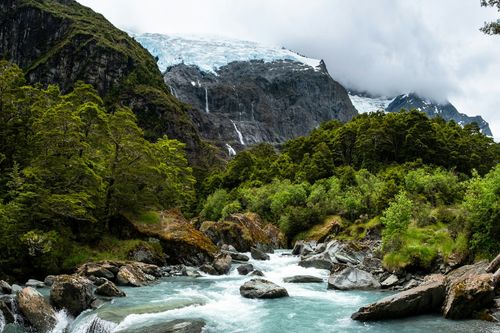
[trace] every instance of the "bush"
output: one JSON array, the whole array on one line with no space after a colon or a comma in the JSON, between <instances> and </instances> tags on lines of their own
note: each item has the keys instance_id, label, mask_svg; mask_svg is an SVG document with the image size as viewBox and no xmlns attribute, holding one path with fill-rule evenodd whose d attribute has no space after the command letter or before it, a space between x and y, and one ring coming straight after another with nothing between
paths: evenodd
<instances>
[{"instance_id":1,"label":"bush","mask_svg":"<svg viewBox=\"0 0 500 333\"><path fill-rule=\"evenodd\" d=\"M223 210L230 201L229 194L223 189L218 189L213 194L209 195L205 203L201 212L201 216L208 220L216 221L221 219Z\"/></svg>"},{"instance_id":2,"label":"bush","mask_svg":"<svg viewBox=\"0 0 500 333\"><path fill-rule=\"evenodd\" d=\"M399 250L403 243L403 239L406 233L407 228L410 223L413 205L411 200L407 196L406 192L400 192L395 198L395 199L383 213L381 221L385 228L384 229L382 234L383 250L387 252L394 250Z\"/></svg>"}]
</instances>

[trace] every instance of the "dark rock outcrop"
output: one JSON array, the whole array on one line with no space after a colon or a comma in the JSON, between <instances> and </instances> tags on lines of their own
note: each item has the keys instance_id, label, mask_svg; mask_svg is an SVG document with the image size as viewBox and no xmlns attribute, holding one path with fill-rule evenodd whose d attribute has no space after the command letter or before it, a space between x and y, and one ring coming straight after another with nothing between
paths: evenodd
<instances>
[{"instance_id":1,"label":"dark rock outcrop","mask_svg":"<svg viewBox=\"0 0 500 333\"><path fill-rule=\"evenodd\" d=\"M57 321L56 317L56 313L50 304L48 304L44 297L35 289L31 287L26 287L18 295L19 308L23 314L33 326L34 328L43 333L49 333L55 326Z\"/></svg>"},{"instance_id":2,"label":"dark rock outcrop","mask_svg":"<svg viewBox=\"0 0 500 333\"><path fill-rule=\"evenodd\" d=\"M221 252L225 254L226 254L230 255L232 259L236 261L245 262L249 261L249 257L247 255L240 253L236 252L226 251L222 250Z\"/></svg>"},{"instance_id":3,"label":"dark rock outcrop","mask_svg":"<svg viewBox=\"0 0 500 333\"><path fill-rule=\"evenodd\" d=\"M322 283L323 281L323 279L319 277L312 276L306 275L296 275L298 276L287 277L282 280L286 283Z\"/></svg>"},{"instance_id":4,"label":"dark rock outcrop","mask_svg":"<svg viewBox=\"0 0 500 333\"><path fill-rule=\"evenodd\" d=\"M254 268L252 264L244 264L237 267L237 270L240 275L247 275L254 270Z\"/></svg>"},{"instance_id":5,"label":"dark rock outcrop","mask_svg":"<svg viewBox=\"0 0 500 333\"><path fill-rule=\"evenodd\" d=\"M55 279L50 292L50 301L57 309L64 309L71 315L76 317L83 311L90 308L94 299L93 292L93 286L91 281L84 277L76 275L59 275Z\"/></svg>"},{"instance_id":6,"label":"dark rock outcrop","mask_svg":"<svg viewBox=\"0 0 500 333\"><path fill-rule=\"evenodd\" d=\"M264 299L275 298L288 297L288 293L285 288L279 286L272 282L263 279L257 278L259 279L253 279L244 283L240 288L240 293L243 297L248 298L259 298Z\"/></svg>"},{"instance_id":7,"label":"dark rock outcrop","mask_svg":"<svg viewBox=\"0 0 500 333\"><path fill-rule=\"evenodd\" d=\"M439 310L445 298L445 280L444 276L436 276L431 280L415 288L382 299L382 300L361 308L351 316L352 319L362 321L368 321L389 319L406 317L435 312Z\"/></svg>"},{"instance_id":8,"label":"dark rock outcrop","mask_svg":"<svg viewBox=\"0 0 500 333\"><path fill-rule=\"evenodd\" d=\"M211 265L205 264L199 267L199 269L200 271L210 275L219 275L218 271Z\"/></svg>"},{"instance_id":9,"label":"dark rock outcrop","mask_svg":"<svg viewBox=\"0 0 500 333\"><path fill-rule=\"evenodd\" d=\"M251 256L253 259L260 260L270 260L270 256L262 251L256 248L251 247Z\"/></svg>"},{"instance_id":10,"label":"dark rock outcrop","mask_svg":"<svg viewBox=\"0 0 500 333\"><path fill-rule=\"evenodd\" d=\"M149 282L153 280L147 276L144 272L135 265L131 264L127 264L120 267L119 271L116 277L117 284L124 286L129 286L138 287L146 285Z\"/></svg>"},{"instance_id":11,"label":"dark rock outcrop","mask_svg":"<svg viewBox=\"0 0 500 333\"><path fill-rule=\"evenodd\" d=\"M485 269L487 273L495 273L500 267L500 252L495 258L495 259L491 261L489 265Z\"/></svg>"},{"instance_id":12,"label":"dark rock outcrop","mask_svg":"<svg viewBox=\"0 0 500 333\"><path fill-rule=\"evenodd\" d=\"M0 283L0 293L7 294L11 294L12 292L12 288L10 284L5 281L1 280Z\"/></svg>"}]
</instances>

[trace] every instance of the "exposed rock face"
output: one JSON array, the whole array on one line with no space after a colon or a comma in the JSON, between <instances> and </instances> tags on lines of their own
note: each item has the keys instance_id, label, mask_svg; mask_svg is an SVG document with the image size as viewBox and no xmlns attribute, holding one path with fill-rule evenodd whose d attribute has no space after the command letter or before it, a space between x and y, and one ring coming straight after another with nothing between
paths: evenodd
<instances>
[{"instance_id":1,"label":"exposed rock face","mask_svg":"<svg viewBox=\"0 0 500 333\"><path fill-rule=\"evenodd\" d=\"M165 81L172 89L180 100L194 106L192 116L203 137L217 143L222 147L227 144L236 149L241 149L248 145L264 142L281 143L289 139L307 134L322 122L333 119L347 121L357 114L344 88L330 77L324 65L316 69L295 61L276 61L272 62L254 61L231 62L217 71L217 75L200 71L199 67L180 64L168 68L164 75Z\"/></svg>"},{"instance_id":2,"label":"exposed rock face","mask_svg":"<svg viewBox=\"0 0 500 333\"><path fill-rule=\"evenodd\" d=\"M98 287L96 288L95 293L97 295L109 297L125 297L126 295L122 290L118 289L116 285L110 281L106 281Z\"/></svg>"},{"instance_id":3,"label":"exposed rock face","mask_svg":"<svg viewBox=\"0 0 500 333\"><path fill-rule=\"evenodd\" d=\"M445 318L452 319L462 319L471 318L474 312L488 307L492 305L495 294L495 288L494 288L491 274L482 274L465 277L455 280L449 285L447 294L443 308L443 314Z\"/></svg>"},{"instance_id":4,"label":"exposed rock face","mask_svg":"<svg viewBox=\"0 0 500 333\"><path fill-rule=\"evenodd\" d=\"M127 264L121 267L116 277L116 280L119 285L125 286L129 286L138 287L146 285L151 279L147 277L147 276L144 272L134 265Z\"/></svg>"},{"instance_id":5,"label":"exposed rock face","mask_svg":"<svg viewBox=\"0 0 500 333\"><path fill-rule=\"evenodd\" d=\"M319 277L312 276L306 275L299 275L297 276L287 277L283 279L284 282L289 283L322 283L323 281L323 279Z\"/></svg>"},{"instance_id":6,"label":"exposed rock face","mask_svg":"<svg viewBox=\"0 0 500 333\"><path fill-rule=\"evenodd\" d=\"M52 307L47 302L43 296L35 289L31 287L26 287L18 295L19 308L24 315L37 330L43 333L49 333L55 326L57 321L56 317L56 313Z\"/></svg>"},{"instance_id":7,"label":"exposed rock face","mask_svg":"<svg viewBox=\"0 0 500 333\"><path fill-rule=\"evenodd\" d=\"M254 270L254 268L252 264L245 264L238 266L237 270L240 275L247 275Z\"/></svg>"},{"instance_id":8,"label":"exposed rock face","mask_svg":"<svg viewBox=\"0 0 500 333\"><path fill-rule=\"evenodd\" d=\"M445 298L445 281L444 276L436 276L431 281L412 289L384 298L377 302L361 308L357 312L353 314L351 318L355 320L364 321L380 320L413 316L427 313L431 313L439 310Z\"/></svg>"},{"instance_id":9,"label":"exposed rock face","mask_svg":"<svg viewBox=\"0 0 500 333\"><path fill-rule=\"evenodd\" d=\"M380 288L380 284L371 273L361 270L355 267L347 267L340 271L341 272L336 272L331 275L328 280L328 288L330 289L349 290L360 289L364 290L369 289L376 289Z\"/></svg>"},{"instance_id":10,"label":"exposed rock face","mask_svg":"<svg viewBox=\"0 0 500 333\"><path fill-rule=\"evenodd\" d=\"M253 259L260 260L270 260L270 256L262 251L256 248L251 247L251 255Z\"/></svg>"},{"instance_id":11,"label":"exposed rock face","mask_svg":"<svg viewBox=\"0 0 500 333\"><path fill-rule=\"evenodd\" d=\"M240 293L243 297L248 298L260 298L265 299L274 298L287 297L288 293L285 288L281 287L277 285L272 282L262 279L253 279L246 282L240 287Z\"/></svg>"},{"instance_id":12,"label":"exposed rock face","mask_svg":"<svg viewBox=\"0 0 500 333\"><path fill-rule=\"evenodd\" d=\"M90 280L84 277L76 275L61 275L56 277L50 291L50 299L52 304L57 308L66 310L70 314L76 317L83 311L91 307L91 303L94 301L93 290L93 286Z\"/></svg>"},{"instance_id":13,"label":"exposed rock face","mask_svg":"<svg viewBox=\"0 0 500 333\"><path fill-rule=\"evenodd\" d=\"M166 262L164 257L160 257L159 255L155 253L149 248L143 245L140 245L129 252L129 259L133 261L141 262L149 264L159 265L160 266L165 265Z\"/></svg>"},{"instance_id":14,"label":"exposed rock face","mask_svg":"<svg viewBox=\"0 0 500 333\"><path fill-rule=\"evenodd\" d=\"M140 233L146 236L158 238L163 248L164 252L168 255L170 264L182 264L190 266L198 266L212 261L217 251L217 247L213 243L205 234L198 230L185 219L179 211L161 212L160 220L156 223L142 223L131 221L134 227Z\"/></svg>"},{"instance_id":15,"label":"exposed rock face","mask_svg":"<svg viewBox=\"0 0 500 333\"><path fill-rule=\"evenodd\" d=\"M227 274L230 271L232 260L231 256L229 254L225 254L221 253L215 259L212 265L217 272L221 275Z\"/></svg>"},{"instance_id":16,"label":"exposed rock face","mask_svg":"<svg viewBox=\"0 0 500 333\"><path fill-rule=\"evenodd\" d=\"M237 251L244 252L250 251L251 247L266 246L273 248L279 248L287 246L283 234L275 226L269 225L265 225L262 220L257 214L250 213L244 214L234 214L222 221L216 222L206 221L202 223L200 230L215 243L232 245Z\"/></svg>"}]
</instances>

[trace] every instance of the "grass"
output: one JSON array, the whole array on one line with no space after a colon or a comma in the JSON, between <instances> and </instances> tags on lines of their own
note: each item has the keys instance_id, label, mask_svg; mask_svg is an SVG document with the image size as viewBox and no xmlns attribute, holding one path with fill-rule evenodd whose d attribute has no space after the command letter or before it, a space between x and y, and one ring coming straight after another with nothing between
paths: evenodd
<instances>
[{"instance_id":1,"label":"grass","mask_svg":"<svg viewBox=\"0 0 500 333\"><path fill-rule=\"evenodd\" d=\"M333 216L328 216L324 219L322 223L314 226L307 231L302 232L294 237L295 242L297 240L318 241L318 242L322 241L331 234L333 230L336 226L340 227L342 224L342 218L337 215L331 215Z\"/></svg>"}]
</instances>

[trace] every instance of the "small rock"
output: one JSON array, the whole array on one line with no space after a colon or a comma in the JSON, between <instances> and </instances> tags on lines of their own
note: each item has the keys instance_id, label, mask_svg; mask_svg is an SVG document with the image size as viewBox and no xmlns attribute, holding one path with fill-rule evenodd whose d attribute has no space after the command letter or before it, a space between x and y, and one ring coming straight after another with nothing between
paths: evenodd
<instances>
[{"instance_id":1,"label":"small rock","mask_svg":"<svg viewBox=\"0 0 500 333\"><path fill-rule=\"evenodd\" d=\"M118 289L116 285L110 281L107 281L101 285L95 290L95 294L102 296L111 297L125 297L126 295L122 290Z\"/></svg>"},{"instance_id":2,"label":"small rock","mask_svg":"<svg viewBox=\"0 0 500 333\"><path fill-rule=\"evenodd\" d=\"M249 274L252 276L264 276L264 273L262 271L258 270L255 270Z\"/></svg>"},{"instance_id":3,"label":"small rock","mask_svg":"<svg viewBox=\"0 0 500 333\"><path fill-rule=\"evenodd\" d=\"M216 269L212 266L207 264L205 264L201 266L200 265L199 270L207 274L212 275L219 275L219 274Z\"/></svg>"},{"instance_id":4,"label":"small rock","mask_svg":"<svg viewBox=\"0 0 500 333\"><path fill-rule=\"evenodd\" d=\"M389 288L395 286L398 282L399 280L397 276L393 274L392 274L381 282L381 287L384 288Z\"/></svg>"},{"instance_id":5,"label":"small rock","mask_svg":"<svg viewBox=\"0 0 500 333\"><path fill-rule=\"evenodd\" d=\"M32 287L28 287L23 289L18 295L19 308L24 315L37 330L41 332L50 332L55 326L57 322L55 310L52 307L38 291Z\"/></svg>"},{"instance_id":6,"label":"small rock","mask_svg":"<svg viewBox=\"0 0 500 333\"><path fill-rule=\"evenodd\" d=\"M147 324L140 328L128 329L120 330L120 333L201 333L206 324L205 320L199 319L177 319L172 321L164 323L160 323L147 326Z\"/></svg>"},{"instance_id":7,"label":"small rock","mask_svg":"<svg viewBox=\"0 0 500 333\"><path fill-rule=\"evenodd\" d=\"M233 245L223 244L221 248L221 250L231 252L238 252L234 246Z\"/></svg>"},{"instance_id":8,"label":"small rock","mask_svg":"<svg viewBox=\"0 0 500 333\"><path fill-rule=\"evenodd\" d=\"M212 265L219 274L222 275L229 273L231 266L232 261L232 257L230 255L221 253L222 254L217 255Z\"/></svg>"},{"instance_id":9,"label":"small rock","mask_svg":"<svg viewBox=\"0 0 500 333\"><path fill-rule=\"evenodd\" d=\"M48 275L44 280L44 282L45 286L50 287L51 287L54 282L55 278L55 276L53 275Z\"/></svg>"},{"instance_id":10,"label":"small rock","mask_svg":"<svg viewBox=\"0 0 500 333\"><path fill-rule=\"evenodd\" d=\"M322 257L314 256L300 261L298 265L302 267L309 268L323 269L327 270L331 270L332 266L332 262L329 260ZM318 256L322 256L321 254Z\"/></svg>"},{"instance_id":11,"label":"small rock","mask_svg":"<svg viewBox=\"0 0 500 333\"><path fill-rule=\"evenodd\" d=\"M257 298L266 299L273 298L288 297L288 293L285 288L279 286L269 281L262 279L258 278L245 282L240 288L240 293L243 297L248 298Z\"/></svg>"},{"instance_id":12,"label":"small rock","mask_svg":"<svg viewBox=\"0 0 500 333\"><path fill-rule=\"evenodd\" d=\"M254 270L254 268L252 264L243 264L245 265L240 265L237 269L239 274L242 275L246 275L250 273L250 272Z\"/></svg>"},{"instance_id":13,"label":"small rock","mask_svg":"<svg viewBox=\"0 0 500 333\"><path fill-rule=\"evenodd\" d=\"M228 251L220 251L225 254L229 254L231 256L232 260L245 262L249 261L249 257L246 255L241 253Z\"/></svg>"},{"instance_id":14,"label":"small rock","mask_svg":"<svg viewBox=\"0 0 500 333\"><path fill-rule=\"evenodd\" d=\"M4 294L11 294L12 292L12 286L5 281L1 280L0 283L0 292Z\"/></svg>"},{"instance_id":15,"label":"small rock","mask_svg":"<svg viewBox=\"0 0 500 333\"><path fill-rule=\"evenodd\" d=\"M262 251L256 248L252 247L251 250L251 257L256 260L270 260L270 256Z\"/></svg>"},{"instance_id":16,"label":"small rock","mask_svg":"<svg viewBox=\"0 0 500 333\"><path fill-rule=\"evenodd\" d=\"M26 287L39 288L43 288L45 287L45 283L41 281L33 279L30 279L25 283Z\"/></svg>"},{"instance_id":17,"label":"small rock","mask_svg":"<svg viewBox=\"0 0 500 333\"><path fill-rule=\"evenodd\" d=\"M191 267L186 267L186 268L183 272L183 274L184 276L196 278L201 277L201 275L195 268Z\"/></svg>"},{"instance_id":18,"label":"small rock","mask_svg":"<svg viewBox=\"0 0 500 333\"><path fill-rule=\"evenodd\" d=\"M407 290L415 288L419 286L420 284L420 282L415 279L411 279L411 280L407 282L407 283L403 285L402 290Z\"/></svg>"},{"instance_id":19,"label":"small rock","mask_svg":"<svg viewBox=\"0 0 500 333\"><path fill-rule=\"evenodd\" d=\"M292 255L300 255L304 246L304 242L302 241L296 241L292 250Z\"/></svg>"},{"instance_id":20,"label":"small rock","mask_svg":"<svg viewBox=\"0 0 500 333\"><path fill-rule=\"evenodd\" d=\"M296 275L298 276L287 277L282 280L287 283L322 283L323 281L323 279L319 277L312 276L306 275Z\"/></svg>"}]
</instances>

